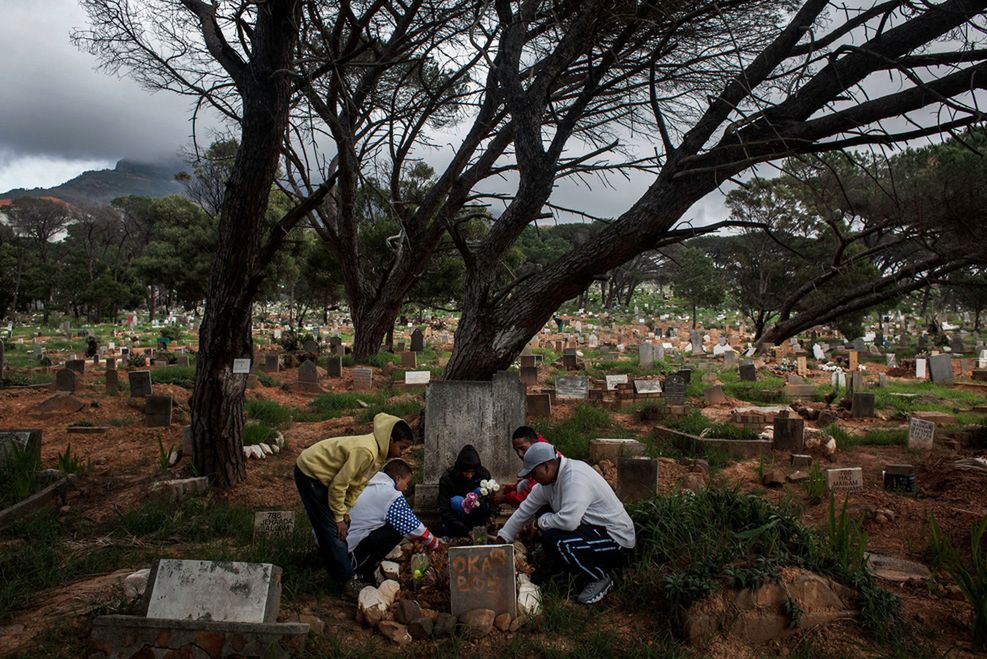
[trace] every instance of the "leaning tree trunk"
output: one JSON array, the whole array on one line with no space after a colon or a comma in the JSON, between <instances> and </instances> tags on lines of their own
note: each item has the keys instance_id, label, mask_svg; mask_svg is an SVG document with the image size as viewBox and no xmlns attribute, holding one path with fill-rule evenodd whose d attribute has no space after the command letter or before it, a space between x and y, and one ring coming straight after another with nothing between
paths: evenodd
<instances>
[{"instance_id":1,"label":"leaning tree trunk","mask_svg":"<svg viewBox=\"0 0 987 659\"><path fill-rule=\"evenodd\" d=\"M252 357L251 323L253 302L266 262L262 262L262 224L276 172L290 108L290 81L287 72L297 38L300 3L295 0L280 0L266 3L260 11L253 37L254 48L250 65L238 71L237 85L242 101L241 141L229 177L220 211L217 252L211 268L208 294L200 330L195 385L190 406L195 465L200 475L208 476L215 485L231 486L246 478L242 449L243 399L247 374L233 374L233 359Z\"/></svg>"}]
</instances>

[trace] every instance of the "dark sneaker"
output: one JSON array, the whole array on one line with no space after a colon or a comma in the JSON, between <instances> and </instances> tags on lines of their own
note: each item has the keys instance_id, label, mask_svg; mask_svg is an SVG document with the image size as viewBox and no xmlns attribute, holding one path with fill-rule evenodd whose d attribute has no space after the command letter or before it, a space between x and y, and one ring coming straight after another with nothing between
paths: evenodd
<instances>
[{"instance_id":1,"label":"dark sneaker","mask_svg":"<svg viewBox=\"0 0 987 659\"><path fill-rule=\"evenodd\" d=\"M591 582L585 586L576 598L579 603L584 604L593 604L601 601L611 588L613 583L612 579L608 575L599 580Z\"/></svg>"},{"instance_id":2,"label":"dark sneaker","mask_svg":"<svg viewBox=\"0 0 987 659\"><path fill-rule=\"evenodd\" d=\"M344 584L340 590L340 596L345 600L355 602L358 600L360 591L369 584L362 583L359 579L350 579Z\"/></svg>"}]
</instances>

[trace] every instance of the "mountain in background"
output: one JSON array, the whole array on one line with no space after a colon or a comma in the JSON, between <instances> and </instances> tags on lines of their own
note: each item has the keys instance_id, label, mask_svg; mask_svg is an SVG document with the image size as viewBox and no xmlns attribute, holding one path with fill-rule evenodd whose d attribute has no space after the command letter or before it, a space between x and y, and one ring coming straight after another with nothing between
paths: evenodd
<instances>
[{"instance_id":1,"label":"mountain in background","mask_svg":"<svg viewBox=\"0 0 987 659\"><path fill-rule=\"evenodd\" d=\"M108 203L118 197L133 195L158 198L173 195L184 195L185 187L175 180L175 175L187 167L178 161L162 164L140 163L126 159L118 161L114 169L87 171L60 185L50 188L16 189L0 194L0 199L11 199L21 197L54 197L78 206Z\"/></svg>"}]
</instances>

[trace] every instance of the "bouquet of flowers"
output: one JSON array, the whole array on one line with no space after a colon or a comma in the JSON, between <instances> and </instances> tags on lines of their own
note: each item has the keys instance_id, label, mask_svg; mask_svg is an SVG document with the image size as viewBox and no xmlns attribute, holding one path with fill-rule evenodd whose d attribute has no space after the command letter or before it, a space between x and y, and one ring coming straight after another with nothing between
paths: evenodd
<instances>
[{"instance_id":1,"label":"bouquet of flowers","mask_svg":"<svg viewBox=\"0 0 987 659\"><path fill-rule=\"evenodd\" d=\"M462 505L464 513L468 515L474 510L481 505L482 501L500 490L500 485L495 479L486 479L480 481L480 487L465 496Z\"/></svg>"}]
</instances>

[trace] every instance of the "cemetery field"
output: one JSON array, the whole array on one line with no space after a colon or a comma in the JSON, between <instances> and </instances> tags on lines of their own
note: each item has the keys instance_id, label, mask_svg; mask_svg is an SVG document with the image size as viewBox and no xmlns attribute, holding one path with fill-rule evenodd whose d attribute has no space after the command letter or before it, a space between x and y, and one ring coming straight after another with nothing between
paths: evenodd
<instances>
[{"instance_id":1,"label":"cemetery field","mask_svg":"<svg viewBox=\"0 0 987 659\"><path fill-rule=\"evenodd\" d=\"M987 468L975 460L987 446L987 390L960 373L952 386L889 375L884 363L869 363L856 392L874 394L866 415L845 388L833 389L831 372L814 363L796 383L791 365L756 359L754 381L716 359L671 355L644 365L627 354L582 349L571 364L563 350L534 349L532 359L484 390L497 406L499 385L520 396L522 417L569 458L588 461L622 497L638 531L638 550L609 597L590 608L574 603L574 584L563 580L541 581L540 605L516 616L517 629L426 640L395 639L368 622L354 600L335 593L313 550L311 530L295 489L291 470L301 450L327 437L365 433L379 411L407 419L418 438L409 458L416 483L429 483L438 467L429 464L429 409L459 405L455 383L436 383L448 353L431 347L403 369L401 355L380 355L374 366L358 366L348 357L320 355L313 364L282 353L275 368L252 368L244 400L247 481L231 491L200 488L184 435L195 365L119 366L116 386L108 386L106 367L89 360L62 391L21 385L0 388L0 427L40 430L40 470L55 469L68 481L31 514L0 520L0 657L82 657L102 616L143 614L136 573L164 559L275 564L282 570L277 623L308 623L310 632L290 656L594 656L743 657L976 656L970 642L971 610L943 537L963 564L970 564L970 531L987 513ZM398 563L401 592L437 620L451 605L448 549L435 553L421 580L413 579L412 547L405 541ZM477 428L475 434L444 441L472 442L486 455L505 455L508 476L518 465L503 429ZM281 536L256 531L258 511L290 511L294 521ZM516 542L513 570L538 578L539 549ZM5 507L43 491L50 483L37 475L17 491L4 483ZM61 371L8 366L14 375L63 385ZM629 460L654 466L658 475L629 477ZM69 360L71 347L47 352L57 364ZM449 423L469 435L474 416ZM517 380L524 368L536 369L526 387ZM153 411L159 397L171 402Z\"/></svg>"}]
</instances>

